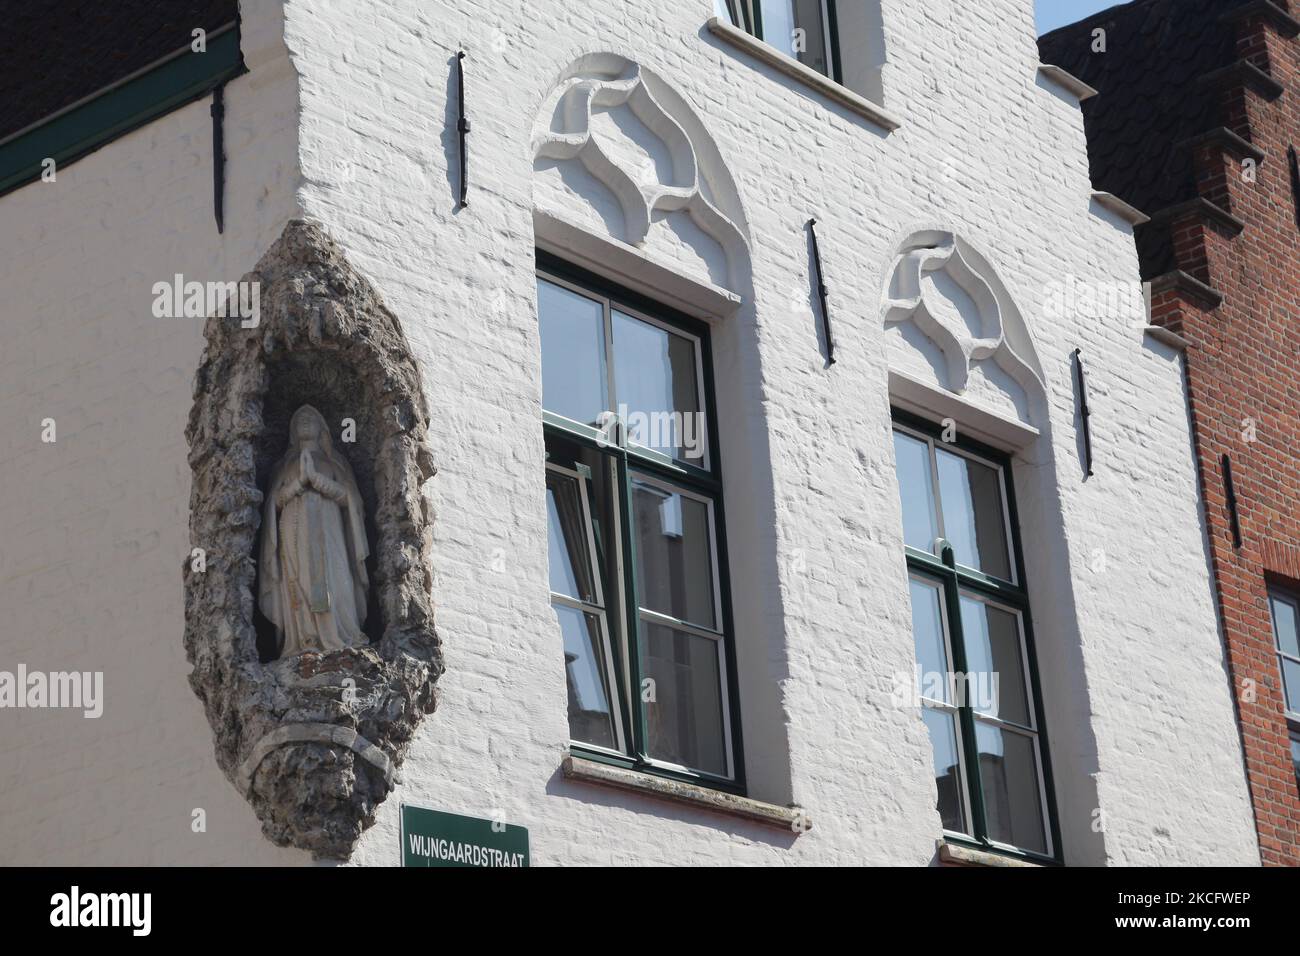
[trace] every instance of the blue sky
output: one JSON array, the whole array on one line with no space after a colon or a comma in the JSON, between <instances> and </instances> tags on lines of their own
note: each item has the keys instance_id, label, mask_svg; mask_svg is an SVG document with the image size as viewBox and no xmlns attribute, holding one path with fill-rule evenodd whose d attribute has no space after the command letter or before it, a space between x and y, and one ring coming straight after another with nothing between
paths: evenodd
<instances>
[{"instance_id":1,"label":"blue sky","mask_svg":"<svg viewBox=\"0 0 1300 956\"><path fill-rule=\"evenodd\" d=\"M1036 0L1036 8L1037 28L1040 35L1062 26L1075 22L1091 14L1118 4L1125 0Z\"/></svg>"}]
</instances>

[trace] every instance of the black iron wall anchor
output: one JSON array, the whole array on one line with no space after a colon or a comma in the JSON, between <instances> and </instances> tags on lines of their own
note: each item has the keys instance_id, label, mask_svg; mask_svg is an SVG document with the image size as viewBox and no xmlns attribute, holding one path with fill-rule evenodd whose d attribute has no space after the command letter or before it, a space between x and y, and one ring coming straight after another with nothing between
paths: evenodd
<instances>
[{"instance_id":1,"label":"black iron wall anchor","mask_svg":"<svg viewBox=\"0 0 1300 956\"><path fill-rule=\"evenodd\" d=\"M224 138L224 83L214 89L211 107L213 151L214 191L214 212L219 234L224 232L224 189L225 167Z\"/></svg>"},{"instance_id":2,"label":"black iron wall anchor","mask_svg":"<svg viewBox=\"0 0 1300 956\"><path fill-rule=\"evenodd\" d=\"M1240 548L1242 544L1242 538L1240 526L1238 504L1232 472L1230 457L1226 453L1221 456L1221 468L1223 477L1225 496L1234 548Z\"/></svg>"},{"instance_id":3,"label":"black iron wall anchor","mask_svg":"<svg viewBox=\"0 0 1300 956\"><path fill-rule=\"evenodd\" d=\"M459 204L460 208L467 207L468 174L467 159L467 137L470 131L470 122L466 116L465 105L465 92L463 63L466 53L462 50L457 53L456 61L457 75L458 115L457 128L459 143L460 177Z\"/></svg>"},{"instance_id":4,"label":"black iron wall anchor","mask_svg":"<svg viewBox=\"0 0 1300 956\"><path fill-rule=\"evenodd\" d=\"M1093 459L1090 426L1091 413L1088 400L1085 372L1082 362L1080 349L1076 348L1073 353L1076 379L1079 394L1084 450L1084 461L1086 476L1093 476Z\"/></svg>"},{"instance_id":5,"label":"black iron wall anchor","mask_svg":"<svg viewBox=\"0 0 1300 956\"><path fill-rule=\"evenodd\" d=\"M814 264L815 278L822 314L823 328L825 336L827 353L827 364L831 365L835 363L834 346L828 302L828 292L824 279L822 264L817 237L815 229L816 219L811 217L807 224L811 240Z\"/></svg>"}]
</instances>

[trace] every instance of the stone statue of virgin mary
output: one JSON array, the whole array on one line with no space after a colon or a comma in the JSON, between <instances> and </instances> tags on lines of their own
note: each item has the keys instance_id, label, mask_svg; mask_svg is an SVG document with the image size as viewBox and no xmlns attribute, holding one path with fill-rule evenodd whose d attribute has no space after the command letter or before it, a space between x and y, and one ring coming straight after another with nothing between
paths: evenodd
<instances>
[{"instance_id":1,"label":"stone statue of virgin mary","mask_svg":"<svg viewBox=\"0 0 1300 956\"><path fill-rule=\"evenodd\" d=\"M275 468L265 502L260 557L259 608L277 628L281 660L307 651L328 652L367 641L361 629L366 617L368 581L365 563L368 553L362 501L349 463L334 449L326 420L313 406L303 405L291 416L289 449Z\"/></svg>"}]
</instances>

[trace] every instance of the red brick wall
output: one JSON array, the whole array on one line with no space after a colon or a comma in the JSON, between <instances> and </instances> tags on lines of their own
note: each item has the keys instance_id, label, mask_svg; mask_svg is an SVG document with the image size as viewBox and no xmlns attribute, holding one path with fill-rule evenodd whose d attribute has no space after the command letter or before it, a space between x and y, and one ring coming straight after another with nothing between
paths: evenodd
<instances>
[{"instance_id":1,"label":"red brick wall","mask_svg":"<svg viewBox=\"0 0 1300 956\"><path fill-rule=\"evenodd\" d=\"M1266 592L1270 580L1300 590L1300 237L1287 160L1287 146L1300 146L1300 39L1288 39L1257 16L1224 27L1238 30L1238 54L1269 73L1286 91L1275 99L1237 83L1218 90L1230 129L1267 153L1252 184L1242 174L1242 154L1218 144L1198 147L1195 159L1200 194L1246 223L1241 233L1193 214L1173 224L1179 267L1223 294L1223 304L1213 309L1172 287L1153 297L1153 321L1179 331L1193 344L1187 351L1187 381L1217 589L1263 863L1267 865L1300 865L1300 799L1290 754L1288 730ZM1225 452L1231 458L1243 543L1234 548L1220 462Z\"/></svg>"}]
</instances>

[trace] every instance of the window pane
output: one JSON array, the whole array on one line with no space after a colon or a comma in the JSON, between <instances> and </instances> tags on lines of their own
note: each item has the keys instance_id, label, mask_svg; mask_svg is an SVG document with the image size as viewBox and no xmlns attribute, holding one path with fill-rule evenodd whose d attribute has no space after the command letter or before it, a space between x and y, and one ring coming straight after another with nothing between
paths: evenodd
<instances>
[{"instance_id":1,"label":"window pane","mask_svg":"<svg viewBox=\"0 0 1300 956\"><path fill-rule=\"evenodd\" d=\"M1291 736L1291 752L1298 786L1300 786L1300 737L1296 736Z\"/></svg>"},{"instance_id":2,"label":"window pane","mask_svg":"<svg viewBox=\"0 0 1300 956\"><path fill-rule=\"evenodd\" d=\"M957 563L1005 580L1011 580L1009 555L1002 504L1001 484L998 470L937 447L937 467L942 505L944 536L952 544Z\"/></svg>"},{"instance_id":3,"label":"window pane","mask_svg":"<svg viewBox=\"0 0 1300 956\"><path fill-rule=\"evenodd\" d=\"M763 37L766 42L826 76L831 74L827 54L822 0L760 0Z\"/></svg>"},{"instance_id":4,"label":"window pane","mask_svg":"<svg viewBox=\"0 0 1300 956\"><path fill-rule=\"evenodd\" d=\"M922 696L952 704L949 691L949 676L951 669L948 662L941 610L942 591L939 586L913 578L910 582L912 623L917 659L918 675Z\"/></svg>"},{"instance_id":5,"label":"window pane","mask_svg":"<svg viewBox=\"0 0 1300 956\"><path fill-rule=\"evenodd\" d=\"M637 567L640 606L709 629L718 629L714 603L712 537L707 504L634 477L632 485L632 506L637 552Z\"/></svg>"},{"instance_id":6,"label":"window pane","mask_svg":"<svg viewBox=\"0 0 1300 956\"><path fill-rule=\"evenodd\" d=\"M704 467L705 435L700 406L694 341L616 310L612 312L617 410L626 419L628 441L700 467Z\"/></svg>"},{"instance_id":7,"label":"window pane","mask_svg":"<svg viewBox=\"0 0 1300 956\"><path fill-rule=\"evenodd\" d=\"M543 407L551 412L581 423L595 426L601 424L600 413L608 408L604 333L603 304L547 281L538 279L538 301L542 355Z\"/></svg>"},{"instance_id":8,"label":"window pane","mask_svg":"<svg viewBox=\"0 0 1300 956\"><path fill-rule=\"evenodd\" d=\"M727 775L718 641L642 620L640 645L643 677L652 681L641 689L647 716L647 752L652 758L723 776Z\"/></svg>"},{"instance_id":9,"label":"window pane","mask_svg":"<svg viewBox=\"0 0 1300 956\"><path fill-rule=\"evenodd\" d=\"M1293 657L1300 657L1300 636L1295 605L1279 595L1270 594L1270 603L1272 611L1273 624L1278 648L1285 653Z\"/></svg>"},{"instance_id":10,"label":"window pane","mask_svg":"<svg viewBox=\"0 0 1300 956\"><path fill-rule=\"evenodd\" d=\"M1047 847L1040 795L1037 763L1033 738L977 721L976 734L988 834L991 839L1023 849L1043 853L1047 853Z\"/></svg>"},{"instance_id":11,"label":"window pane","mask_svg":"<svg viewBox=\"0 0 1300 956\"><path fill-rule=\"evenodd\" d=\"M1018 615L964 594L960 597L963 645L969 671L965 685L968 705L980 712L1025 726L1031 725L1029 703L1027 698Z\"/></svg>"},{"instance_id":12,"label":"window pane","mask_svg":"<svg viewBox=\"0 0 1300 956\"><path fill-rule=\"evenodd\" d=\"M1285 686L1285 696L1287 708L1290 712L1300 714L1300 664L1287 658L1280 658Z\"/></svg>"},{"instance_id":13,"label":"window pane","mask_svg":"<svg viewBox=\"0 0 1300 956\"><path fill-rule=\"evenodd\" d=\"M923 706L922 713L932 744L934 759L934 768L938 793L938 808L944 829L956 832L969 833L965 820L957 738L954 715Z\"/></svg>"},{"instance_id":14,"label":"window pane","mask_svg":"<svg viewBox=\"0 0 1300 956\"><path fill-rule=\"evenodd\" d=\"M583 512L578 479L548 470L547 475L547 490L550 590L587 603L598 603L591 571L592 565L589 549L587 518Z\"/></svg>"},{"instance_id":15,"label":"window pane","mask_svg":"<svg viewBox=\"0 0 1300 956\"><path fill-rule=\"evenodd\" d=\"M771 45L792 56L792 38L795 22L792 0L759 0L763 38Z\"/></svg>"},{"instance_id":16,"label":"window pane","mask_svg":"<svg viewBox=\"0 0 1300 956\"><path fill-rule=\"evenodd\" d=\"M560 622L564 644L565 666L568 691L568 715L571 738L576 741L613 749L618 747L607 684L608 669L600 617L557 603L554 609Z\"/></svg>"},{"instance_id":17,"label":"window pane","mask_svg":"<svg viewBox=\"0 0 1300 956\"><path fill-rule=\"evenodd\" d=\"M935 539L938 535L935 503L931 475L928 444L902 432L894 431L897 474L902 502L905 544L927 552L932 552Z\"/></svg>"}]
</instances>

